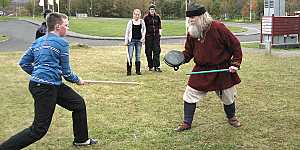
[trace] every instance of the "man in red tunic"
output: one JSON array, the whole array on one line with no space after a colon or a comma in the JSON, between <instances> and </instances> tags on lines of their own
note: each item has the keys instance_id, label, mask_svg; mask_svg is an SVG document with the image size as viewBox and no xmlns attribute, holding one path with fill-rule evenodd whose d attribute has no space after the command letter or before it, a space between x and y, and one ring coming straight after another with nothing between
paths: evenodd
<instances>
[{"instance_id":1,"label":"man in red tunic","mask_svg":"<svg viewBox=\"0 0 300 150\"><path fill-rule=\"evenodd\" d=\"M185 91L183 96L184 104L184 119L181 125L178 126L175 130L179 132L190 129L192 124L194 114L197 102L202 101L204 96L210 91L215 91L215 92L223 103L226 116L228 119L228 123L234 127L241 127L240 123L235 115L235 104L236 92L235 85L239 84L241 81L236 71L238 70L242 61L242 52L239 40L227 29L223 23L212 19L212 18L206 11L204 6L196 4L190 4L186 12L186 16L189 17L189 24L187 37L185 45L185 49L183 52L186 63L190 61L193 57L195 65L192 71L194 72L218 69L224 69L228 68L230 72L224 72L204 74L192 75L190 77Z\"/></svg>"}]
</instances>

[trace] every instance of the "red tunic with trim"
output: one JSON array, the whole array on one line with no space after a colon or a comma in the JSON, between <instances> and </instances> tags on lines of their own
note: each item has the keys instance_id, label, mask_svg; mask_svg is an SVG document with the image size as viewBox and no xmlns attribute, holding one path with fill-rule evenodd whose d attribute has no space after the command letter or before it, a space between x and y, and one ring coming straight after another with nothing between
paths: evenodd
<instances>
[{"instance_id":1,"label":"red tunic with trim","mask_svg":"<svg viewBox=\"0 0 300 150\"><path fill-rule=\"evenodd\" d=\"M192 71L194 72L210 70L219 69L227 69L231 66L235 66L239 68L242 61L242 52L239 40L236 38L228 28L226 28L224 24L218 21L213 21L206 33L204 40L200 40L196 38L193 38L188 34L185 45L185 49L183 53L185 57L185 61L188 62L193 58L194 58L195 65ZM200 91L210 91L221 90L229 88L235 85L240 83L241 81L237 73L223 72L213 73L195 75L191 75L188 82L188 85L193 88Z\"/></svg>"}]
</instances>

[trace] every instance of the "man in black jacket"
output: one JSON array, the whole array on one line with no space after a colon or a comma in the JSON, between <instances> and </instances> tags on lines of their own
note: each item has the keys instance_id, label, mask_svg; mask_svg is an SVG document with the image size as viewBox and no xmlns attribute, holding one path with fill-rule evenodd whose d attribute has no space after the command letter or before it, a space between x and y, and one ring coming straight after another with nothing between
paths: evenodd
<instances>
[{"instance_id":1,"label":"man in black jacket","mask_svg":"<svg viewBox=\"0 0 300 150\"><path fill-rule=\"evenodd\" d=\"M46 22L43 22L39 28L38 28L36 32L36 36L35 39L40 38L38 37L44 36L47 32L47 27ZM53 11L46 9L43 14L43 15L46 20L46 16Z\"/></svg>"},{"instance_id":2,"label":"man in black jacket","mask_svg":"<svg viewBox=\"0 0 300 150\"><path fill-rule=\"evenodd\" d=\"M155 13L155 5L150 5L149 10L149 12L144 18L145 23L146 27L145 48L145 51L147 59L149 70L149 71L153 71L153 67L154 67L154 71L158 72L162 72L160 68L160 55L161 51L160 44L160 39L162 30L161 25L161 21L160 16Z\"/></svg>"}]
</instances>

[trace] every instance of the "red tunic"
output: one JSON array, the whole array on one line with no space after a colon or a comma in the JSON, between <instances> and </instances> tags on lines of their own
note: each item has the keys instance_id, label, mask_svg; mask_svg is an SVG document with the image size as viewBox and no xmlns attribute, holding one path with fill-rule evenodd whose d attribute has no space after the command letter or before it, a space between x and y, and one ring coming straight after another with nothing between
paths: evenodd
<instances>
[{"instance_id":1,"label":"red tunic","mask_svg":"<svg viewBox=\"0 0 300 150\"><path fill-rule=\"evenodd\" d=\"M188 35L186 40L184 54L186 62L189 62L193 57L194 59L195 65L192 71L195 72L208 70L219 69L227 69L231 66L235 66L239 68L242 61L242 52L239 40L226 28L224 24L218 21L213 21L210 27L207 31L205 36L204 41L199 40ZM241 81L237 73L223 72L213 73L195 75L191 75L188 82L189 86L200 91L210 91L226 89L231 87L241 82Z\"/></svg>"}]
</instances>

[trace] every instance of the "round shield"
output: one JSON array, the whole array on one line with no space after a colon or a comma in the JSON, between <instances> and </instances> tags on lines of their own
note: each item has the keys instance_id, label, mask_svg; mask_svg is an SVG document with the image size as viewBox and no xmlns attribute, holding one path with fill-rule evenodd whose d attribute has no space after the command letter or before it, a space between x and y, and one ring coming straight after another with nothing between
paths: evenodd
<instances>
[{"instance_id":1,"label":"round shield","mask_svg":"<svg viewBox=\"0 0 300 150\"><path fill-rule=\"evenodd\" d=\"M168 66L173 67L176 72L178 70L180 65L184 63L185 59L183 53L180 51L176 50L172 50L168 52L164 57L164 61Z\"/></svg>"}]
</instances>

